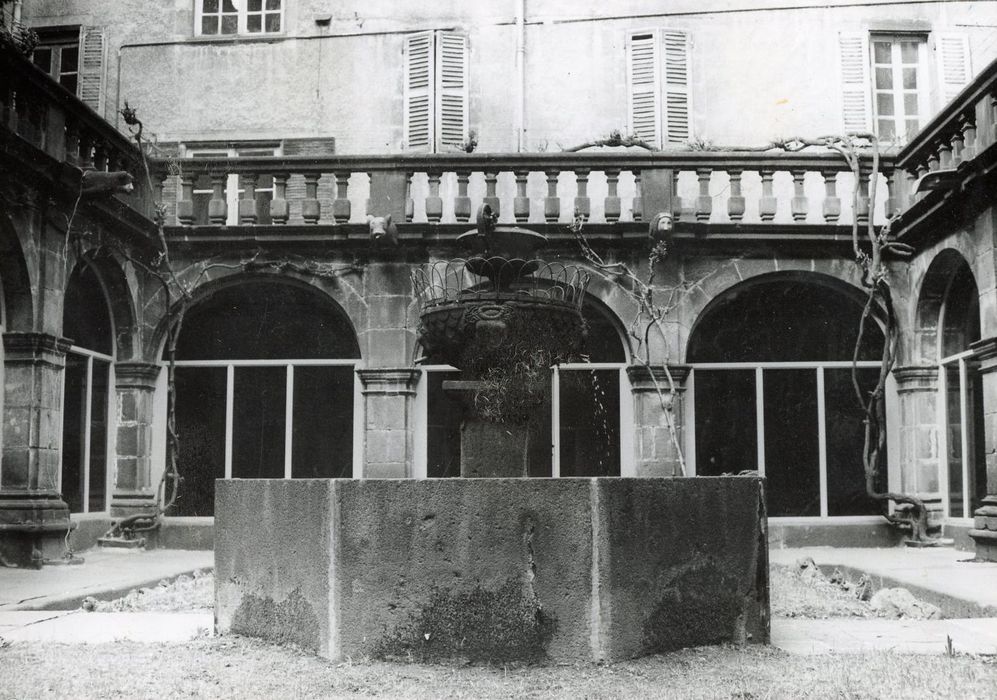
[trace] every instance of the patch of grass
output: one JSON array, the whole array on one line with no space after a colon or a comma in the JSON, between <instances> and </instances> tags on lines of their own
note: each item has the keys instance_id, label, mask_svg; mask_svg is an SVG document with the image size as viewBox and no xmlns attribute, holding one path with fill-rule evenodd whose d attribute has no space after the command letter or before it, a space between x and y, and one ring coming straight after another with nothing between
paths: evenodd
<instances>
[{"instance_id":1,"label":"patch of grass","mask_svg":"<svg viewBox=\"0 0 997 700\"><path fill-rule=\"evenodd\" d=\"M801 569L772 563L770 567L770 595L771 617L819 619L848 617L861 618L869 618L876 617L876 613L866 601L859 600L854 593L830 581L820 573L819 569Z\"/></svg>"},{"instance_id":2,"label":"patch of grass","mask_svg":"<svg viewBox=\"0 0 997 700\"><path fill-rule=\"evenodd\" d=\"M702 647L606 666L585 664L541 666L434 666L365 662L332 664L302 652L240 637L219 637L173 645L125 643L79 646L19 642L0 649L0 698L267 698L274 697L319 698L342 697L568 698L589 697L770 698L992 697L997 683L997 664L993 659L958 656L921 656L869 653L854 655L795 656L766 647Z\"/></svg>"}]
</instances>

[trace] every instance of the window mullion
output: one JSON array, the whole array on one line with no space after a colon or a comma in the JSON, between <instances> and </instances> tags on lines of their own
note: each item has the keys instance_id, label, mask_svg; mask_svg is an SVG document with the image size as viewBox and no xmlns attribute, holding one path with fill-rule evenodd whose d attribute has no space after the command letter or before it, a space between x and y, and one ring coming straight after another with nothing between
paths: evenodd
<instances>
[{"instance_id":1,"label":"window mullion","mask_svg":"<svg viewBox=\"0 0 997 700\"><path fill-rule=\"evenodd\" d=\"M232 364L227 365L226 396L225 435L225 449L224 478L231 479L233 472L232 466L233 458L233 429L234 407L234 390L235 368Z\"/></svg>"},{"instance_id":2,"label":"window mullion","mask_svg":"<svg viewBox=\"0 0 997 700\"><path fill-rule=\"evenodd\" d=\"M819 466L820 508L820 517L829 517L828 493L826 412L825 397L825 373L823 367L817 367L817 403Z\"/></svg>"},{"instance_id":3,"label":"window mullion","mask_svg":"<svg viewBox=\"0 0 997 700\"><path fill-rule=\"evenodd\" d=\"M285 444L284 467L284 476L287 480L292 478L293 436L293 417L294 395L294 365L288 364L286 368L285 413Z\"/></svg>"},{"instance_id":4,"label":"window mullion","mask_svg":"<svg viewBox=\"0 0 997 700\"><path fill-rule=\"evenodd\" d=\"M764 402L763 369L759 367L755 369L756 399L756 414L757 468L760 476L765 476L765 438L764 415Z\"/></svg>"},{"instance_id":5,"label":"window mullion","mask_svg":"<svg viewBox=\"0 0 997 700\"><path fill-rule=\"evenodd\" d=\"M92 408L93 357L89 356L87 358L85 388L85 404L83 414L83 426L84 439L82 460L83 482L82 512L87 513L89 508L90 472L91 432Z\"/></svg>"},{"instance_id":6,"label":"window mullion","mask_svg":"<svg viewBox=\"0 0 997 700\"><path fill-rule=\"evenodd\" d=\"M949 422L948 397L948 375L945 365L938 365L938 393L936 402L937 414L936 429L938 436L938 478L942 493L943 511L946 517L951 517L950 494L948 452L948 426Z\"/></svg>"},{"instance_id":7,"label":"window mullion","mask_svg":"<svg viewBox=\"0 0 997 700\"><path fill-rule=\"evenodd\" d=\"M962 517L971 517L970 504L969 473L970 475L969 428L971 417L971 408L968 401L968 376L966 358L961 358L958 362L959 375L960 423L961 457L962 507Z\"/></svg>"},{"instance_id":8,"label":"window mullion","mask_svg":"<svg viewBox=\"0 0 997 700\"><path fill-rule=\"evenodd\" d=\"M554 479L560 476L560 419L559 368L554 365L552 373L551 418L552 422L551 467L551 475Z\"/></svg>"}]
</instances>

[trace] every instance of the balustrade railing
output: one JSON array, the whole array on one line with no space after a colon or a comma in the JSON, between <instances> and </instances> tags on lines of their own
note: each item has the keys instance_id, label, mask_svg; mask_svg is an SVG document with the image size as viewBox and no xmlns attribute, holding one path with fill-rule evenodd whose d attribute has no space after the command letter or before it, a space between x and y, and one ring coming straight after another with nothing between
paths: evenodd
<instances>
[{"instance_id":1,"label":"balustrade railing","mask_svg":"<svg viewBox=\"0 0 997 700\"><path fill-rule=\"evenodd\" d=\"M838 153L728 152L659 152L389 155L308 157L194 158L157 164L157 181L176 200L174 223L181 225L323 224L331 226L363 222L367 214L383 215L389 212L382 202L396 202L396 221L433 224L470 223L479 204L489 204L501 223L538 224L568 223L577 216L595 224L647 221L667 205L676 222L749 224L753 223L848 225L856 215L861 223L870 216L867 189L869 172L862 173L863 192L852 207L854 177ZM873 222L880 223L899 209L892 159L882 157Z\"/></svg>"},{"instance_id":2,"label":"balustrade railing","mask_svg":"<svg viewBox=\"0 0 997 700\"><path fill-rule=\"evenodd\" d=\"M965 168L978 156L997 142L997 60L986 68L921 130L897 155L896 168L904 177L900 188L904 195L906 204L910 204L915 181L930 171ZM924 192L913 197L920 199Z\"/></svg>"},{"instance_id":3,"label":"balustrade railing","mask_svg":"<svg viewBox=\"0 0 997 700\"><path fill-rule=\"evenodd\" d=\"M118 196L127 205L148 216L152 213L152 200L147 190L140 154L135 144L48 75L8 47L0 48L0 126L56 160L84 170L127 171L134 175L134 194Z\"/></svg>"}]
</instances>

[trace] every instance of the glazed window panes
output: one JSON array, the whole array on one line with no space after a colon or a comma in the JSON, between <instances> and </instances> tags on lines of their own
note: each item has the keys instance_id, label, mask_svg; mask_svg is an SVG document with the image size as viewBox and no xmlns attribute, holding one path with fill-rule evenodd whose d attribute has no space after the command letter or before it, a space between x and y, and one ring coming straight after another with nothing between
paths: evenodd
<instances>
[{"instance_id":1,"label":"glazed window panes","mask_svg":"<svg viewBox=\"0 0 997 700\"><path fill-rule=\"evenodd\" d=\"M198 11L199 20L197 24L198 34L205 36L219 36L243 34L263 34L278 33L282 31L283 6L281 0L199 0Z\"/></svg>"},{"instance_id":2,"label":"glazed window panes","mask_svg":"<svg viewBox=\"0 0 997 700\"><path fill-rule=\"evenodd\" d=\"M917 131L924 116L923 102L924 90L921 65L924 42L914 37L873 37L872 44L874 105L877 131L881 140L899 137L905 139Z\"/></svg>"},{"instance_id":3,"label":"glazed window panes","mask_svg":"<svg viewBox=\"0 0 997 700\"><path fill-rule=\"evenodd\" d=\"M78 90L79 68L79 46L78 37L73 39L55 42L48 42L36 48L32 55L32 62L39 68L47 73L73 94L77 94Z\"/></svg>"}]
</instances>

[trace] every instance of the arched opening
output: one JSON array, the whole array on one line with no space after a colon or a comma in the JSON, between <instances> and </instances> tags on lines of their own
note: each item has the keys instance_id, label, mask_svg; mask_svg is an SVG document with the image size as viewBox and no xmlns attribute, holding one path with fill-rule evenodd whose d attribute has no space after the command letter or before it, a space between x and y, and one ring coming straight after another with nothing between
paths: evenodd
<instances>
[{"instance_id":1,"label":"arched opening","mask_svg":"<svg viewBox=\"0 0 997 700\"><path fill-rule=\"evenodd\" d=\"M108 466L113 450L113 437L111 407L113 387L112 369L114 350L114 327L107 297L101 280L94 266L83 261L71 272L64 297L63 334L71 343L64 372L60 490L72 513L104 512L108 506L109 491Z\"/></svg>"},{"instance_id":2,"label":"arched opening","mask_svg":"<svg viewBox=\"0 0 997 700\"><path fill-rule=\"evenodd\" d=\"M214 478L332 478L352 476L354 459L354 367L360 355L358 341L347 316L335 302L309 287L284 280L255 278L222 287L187 310L177 343L175 388L177 430L179 437L178 467L183 479L173 515L213 515Z\"/></svg>"},{"instance_id":3,"label":"arched opening","mask_svg":"<svg viewBox=\"0 0 997 700\"><path fill-rule=\"evenodd\" d=\"M622 455L628 447L621 425L622 408L627 404L621 393L628 391L625 372L627 351L611 312L600 302L591 296L586 298L582 311L587 327L586 347L587 361L553 368L551 374L551 399L544 412L531 425L528 463L529 475L539 477L562 476L620 476ZM442 390L443 381L457 377L458 373L449 366L440 364L431 357L424 360L425 379L419 399L426 402L422 413L427 417L425 444L426 475L433 478L455 477L460 475L460 432L463 410L459 402Z\"/></svg>"},{"instance_id":4,"label":"arched opening","mask_svg":"<svg viewBox=\"0 0 997 700\"><path fill-rule=\"evenodd\" d=\"M945 476L942 480L946 513L951 517L970 518L986 493L986 459L984 437L983 380L971 344L981 339L979 293L972 270L964 257L952 249L940 253L932 262L926 274L918 302L918 329L922 336L923 355L938 359L940 404L944 408L939 427L940 458Z\"/></svg>"},{"instance_id":5,"label":"arched opening","mask_svg":"<svg viewBox=\"0 0 997 700\"><path fill-rule=\"evenodd\" d=\"M866 496L863 466L863 415L852 385L852 363L864 301L862 293L831 277L814 274L772 274L739 284L714 299L700 316L690 336L686 359L693 367L693 418L692 461L698 475L716 475L757 469L768 478L769 516L819 516L875 514L883 507ZM881 330L872 319L866 323L859 354L858 380L865 392L875 386L884 338Z\"/></svg>"}]
</instances>

